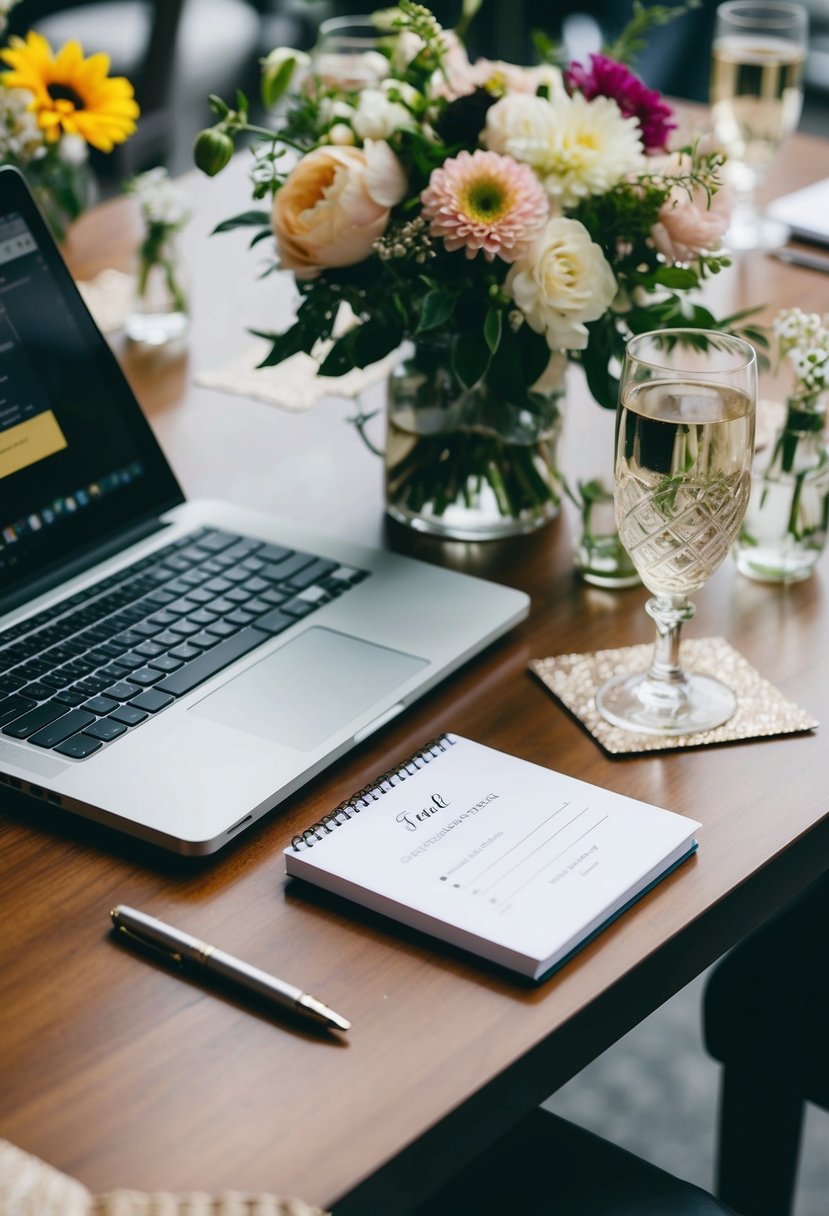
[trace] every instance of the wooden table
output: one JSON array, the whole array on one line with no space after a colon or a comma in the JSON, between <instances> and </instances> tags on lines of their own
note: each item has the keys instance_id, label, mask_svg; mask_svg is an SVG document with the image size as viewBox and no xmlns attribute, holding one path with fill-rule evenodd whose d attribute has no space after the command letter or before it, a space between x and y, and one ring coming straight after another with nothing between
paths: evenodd
<instances>
[{"instance_id":1,"label":"wooden table","mask_svg":"<svg viewBox=\"0 0 829 1216\"><path fill-rule=\"evenodd\" d=\"M215 221L249 204L241 173L234 178L190 179L197 214L186 235L196 311L189 355L138 356L116 339L116 350L189 494L224 496L366 542L382 544L524 588L533 596L531 618L215 858L191 863L171 858L3 792L0 835L0 1134L101 1190L113 1187L277 1190L336 1208L337 1215L404 1213L829 865L829 812L824 745L818 734L612 762L526 671L530 658L651 640L642 589L613 593L588 588L572 574L566 513L536 535L500 545L451 544L414 536L383 521L381 468L345 420L350 407L332 398L303 416L193 386L192 377L244 346L243 326L285 322L292 305L273 277L258 283L241 234L207 239ZM293 832L445 728L702 821L699 853L549 981L534 990L472 958L325 896L286 887L281 852ZM829 631L826 565L808 582L788 588L751 584L727 562L698 596L693 635L724 634L771 681L820 720L829 718L829 688L823 651ZM108 936L108 909L119 900L143 908L305 986L353 1019L353 1031L340 1043L261 1016L122 950ZM717 306L825 307L827 278L755 254L716 283ZM69 240L68 257L81 278L125 261L136 231L129 205L118 201L85 218ZM775 174L781 192L824 175L829 165L826 143L799 137L785 147ZM566 468L589 471L589 433L605 421L575 379L570 393Z\"/></svg>"}]
</instances>

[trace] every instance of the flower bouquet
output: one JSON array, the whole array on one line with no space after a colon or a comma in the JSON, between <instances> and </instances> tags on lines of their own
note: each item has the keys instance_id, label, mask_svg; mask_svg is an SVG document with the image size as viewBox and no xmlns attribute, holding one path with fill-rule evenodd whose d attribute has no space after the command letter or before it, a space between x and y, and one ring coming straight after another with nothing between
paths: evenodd
<instances>
[{"instance_id":1,"label":"flower bouquet","mask_svg":"<svg viewBox=\"0 0 829 1216\"><path fill-rule=\"evenodd\" d=\"M109 57L100 53L85 58L79 43L70 40L55 55L44 37L30 30L24 39L14 35L0 52L0 60L8 69L0 73L0 162L16 166L25 176L58 241L64 238L68 224L82 213L89 200L88 147L107 153L134 133L139 112L130 82L122 77L108 77ZM6 2L4 12L12 6Z\"/></svg>"},{"instance_id":2,"label":"flower bouquet","mask_svg":"<svg viewBox=\"0 0 829 1216\"><path fill-rule=\"evenodd\" d=\"M190 218L187 198L162 166L146 171L129 180L125 188L138 204L144 234L137 250L135 290L132 309L126 321L126 334L134 340L157 346L180 339L186 331L188 322L188 303L183 266L178 245L178 236Z\"/></svg>"},{"instance_id":3,"label":"flower bouquet","mask_svg":"<svg viewBox=\"0 0 829 1216\"><path fill-rule=\"evenodd\" d=\"M601 405L615 409L619 363L629 335L667 326L710 328L736 324L738 317L719 321L686 294L728 263L716 250L727 219L718 194L721 156L691 146L667 152L675 121L670 107L625 65L652 24L663 23L681 10L637 7L630 27L608 53L561 68L548 41L537 38L544 61L533 67L468 58L458 33L445 31L423 5L403 0L398 7L377 13L372 67L376 83L364 88L283 47L264 60L263 95L267 107L282 103L273 128L250 124L245 96L237 95L236 109L212 97L218 123L196 139L196 162L209 175L229 162L237 134L253 132L252 188L255 199L269 203L224 222L220 230L251 224L255 243L274 235L279 266L293 272L301 299L295 321L284 333L265 333L272 346L263 366L274 365L299 351L318 356L320 375L336 376L379 360L405 342L407 353L391 378L386 453L388 511L397 518L437 534L483 538L532 529L558 510L561 485L556 456L563 374L569 360L582 364L592 394ZM334 327L346 304L353 322L343 333Z\"/></svg>"},{"instance_id":4,"label":"flower bouquet","mask_svg":"<svg viewBox=\"0 0 829 1216\"><path fill-rule=\"evenodd\" d=\"M734 554L741 573L760 581L795 582L810 576L825 546L829 524L829 454L825 445L826 396L829 385L829 319L794 308L779 312L774 324L778 359L789 361L794 382L785 404L785 416L767 452L759 453L753 476L751 498Z\"/></svg>"}]
</instances>

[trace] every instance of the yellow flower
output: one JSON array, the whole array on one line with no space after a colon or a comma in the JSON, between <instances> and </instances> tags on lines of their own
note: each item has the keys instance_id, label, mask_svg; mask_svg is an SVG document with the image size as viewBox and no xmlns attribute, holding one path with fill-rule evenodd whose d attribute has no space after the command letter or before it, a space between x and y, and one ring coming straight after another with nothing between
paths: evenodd
<instances>
[{"instance_id":1,"label":"yellow flower","mask_svg":"<svg viewBox=\"0 0 829 1216\"><path fill-rule=\"evenodd\" d=\"M49 143L55 143L63 133L77 135L102 152L110 152L115 144L125 141L134 131L139 112L132 85L125 77L107 77L111 62L108 55L100 52L85 59L78 41L68 41L55 56L48 42L41 34L29 30L25 39L13 35L8 47L0 51L0 58L13 70L2 73L0 81L5 87L28 90L34 97L29 106Z\"/></svg>"}]
</instances>

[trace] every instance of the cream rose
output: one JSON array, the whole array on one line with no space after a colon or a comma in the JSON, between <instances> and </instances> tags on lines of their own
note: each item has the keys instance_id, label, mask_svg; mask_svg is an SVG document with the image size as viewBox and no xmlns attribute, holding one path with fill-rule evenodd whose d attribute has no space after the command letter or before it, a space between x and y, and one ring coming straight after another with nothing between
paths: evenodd
<instances>
[{"instance_id":1,"label":"cream rose","mask_svg":"<svg viewBox=\"0 0 829 1216\"><path fill-rule=\"evenodd\" d=\"M390 209L405 195L406 179L402 166L386 143L367 140L364 149L334 146L317 148L301 159L275 197L272 215L272 224L282 267L293 271L298 279L314 279L323 269L353 265L369 257L375 240L386 230Z\"/></svg>"},{"instance_id":2,"label":"cream rose","mask_svg":"<svg viewBox=\"0 0 829 1216\"><path fill-rule=\"evenodd\" d=\"M551 350L584 349L588 340L587 322L598 319L608 308L616 293L616 281L600 247L593 242L585 227L579 221L558 217L549 220L544 230L515 262L506 279L505 287L533 330L544 335Z\"/></svg>"},{"instance_id":3,"label":"cream rose","mask_svg":"<svg viewBox=\"0 0 829 1216\"><path fill-rule=\"evenodd\" d=\"M358 105L352 120L354 130L361 139L386 140L396 129L412 129L416 124L411 112L401 102L391 100L384 90L368 88L360 93Z\"/></svg>"}]
</instances>

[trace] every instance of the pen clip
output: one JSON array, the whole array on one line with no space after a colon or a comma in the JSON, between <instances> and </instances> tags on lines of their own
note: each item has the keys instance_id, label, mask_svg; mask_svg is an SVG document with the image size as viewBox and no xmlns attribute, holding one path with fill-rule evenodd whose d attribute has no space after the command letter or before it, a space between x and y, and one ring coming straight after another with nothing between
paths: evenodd
<instances>
[{"instance_id":1,"label":"pen clip","mask_svg":"<svg viewBox=\"0 0 829 1216\"><path fill-rule=\"evenodd\" d=\"M119 934L142 949L161 957L167 962L179 967L183 967L184 959L179 952L165 948L151 941L116 921L115 926Z\"/></svg>"}]
</instances>

